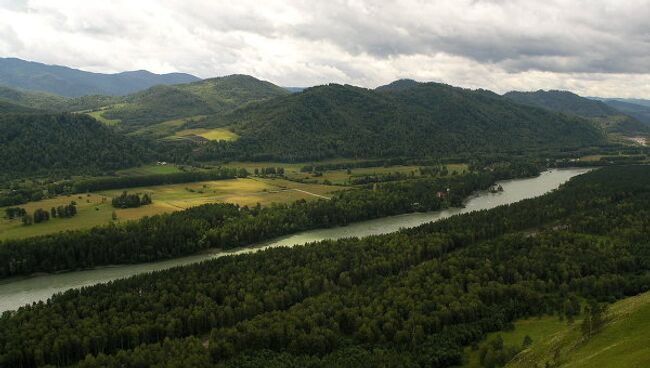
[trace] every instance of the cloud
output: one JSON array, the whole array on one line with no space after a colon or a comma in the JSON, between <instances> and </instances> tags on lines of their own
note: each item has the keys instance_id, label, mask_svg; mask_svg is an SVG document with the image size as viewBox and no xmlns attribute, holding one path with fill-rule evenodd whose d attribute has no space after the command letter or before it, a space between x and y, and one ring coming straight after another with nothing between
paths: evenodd
<instances>
[{"instance_id":1,"label":"cloud","mask_svg":"<svg viewBox=\"0 0 650 368\"><path fill-rule=\"evenodd\" d=\"M408 0L252 1L147 0L133 1L119 0L108 2L72 0L50 1L44 0L0 1L0 54L101 72L146 69L156 72L183 71L206 77L238 73L250 74L282 85L299 86L336 82L373 87L401 77L442 81L455 85L489 88L501 93L509 89L565 88L589 95L650 97L650 2L646 0L548 0L541 2L518 0Z\"/></svg>"}]
</instances>

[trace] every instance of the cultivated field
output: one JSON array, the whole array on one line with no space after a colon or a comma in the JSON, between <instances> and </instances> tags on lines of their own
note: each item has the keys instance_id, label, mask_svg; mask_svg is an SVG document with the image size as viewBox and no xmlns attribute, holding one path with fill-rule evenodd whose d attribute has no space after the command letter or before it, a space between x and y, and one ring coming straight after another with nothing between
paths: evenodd
<instances>
[{"instance_id":1,"label":"cultivated field","mask_svg":"<svg viewBox=\"0 0 650 368\"><path fill-rule=\"evenodd\" d=\"M225 128L206 129L202 128L197 128L193 129L187 129L181 130L177 132L172 136L167 139L172 139L185 138L193 136L198 136L213 141L233 141L239 138L237 134Z\"/></svg>"},{"instance_id":2,"label":"cultivated field","mask_svg":"<svg viewBox=\"0 0 650 368\"><path fill-rule=\"evenodd\" d=\"M153 204L137 208L115 209L110 204L112 197L121 194L124 189L113 190L81 195L63 196L51 199L19 205L30 213L39 208L49 211L51 207L69 204L73 200L77 203L78 213L76 217L65 219L51 219L46 222L24 227L19 218L11 221L0 217L0 239L19 238L48 234L61 231L87 228L111 222L113 210L118 217L117 222L176 211L207 203L236 203L242 205L254 206L258 203L265 205L272 203L286 203L302 199L309 200L328 197L334 191L344 189L340 187L315 184L303 184L281 179L268 179L247 178L145 187L125 189L132 193L148 193L152 195ZM4 208L0 208L2 215L4 215Z\"/></svg>"}]
</instances>

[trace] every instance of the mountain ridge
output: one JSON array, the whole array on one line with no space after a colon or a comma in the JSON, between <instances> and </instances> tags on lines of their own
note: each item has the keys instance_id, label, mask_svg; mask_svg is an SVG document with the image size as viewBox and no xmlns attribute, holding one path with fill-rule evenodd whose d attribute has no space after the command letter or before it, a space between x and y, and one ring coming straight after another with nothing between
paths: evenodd
<instances>
[{"instance_id":1,"label":"mountain ridge","mask_svg":"<svg viewBox=\"0 0 650 368\"><path fill-rule=\"evenodd\" d=\"M0 85L36 91L47 92L67 97L76 97L99 94L116 96L132 93L160 84L172 84L185 83L200 80L198 77L184 73L176 73L158 74L143 70L131 71L110 74L90 72L59 65L52 65L15 58L0 58Z\"/></svg>"}]
</instances>

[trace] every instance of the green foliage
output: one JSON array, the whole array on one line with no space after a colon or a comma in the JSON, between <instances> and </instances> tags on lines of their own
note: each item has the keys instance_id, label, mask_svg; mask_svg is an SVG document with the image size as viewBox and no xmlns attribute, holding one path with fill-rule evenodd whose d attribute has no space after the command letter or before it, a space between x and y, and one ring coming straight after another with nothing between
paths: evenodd
<instances>
[{"instance_id":1,"label":"green foliage","mask_svg":"<svg viewBox=\"0 0 650 368\"><path fill-rule=\"evenodd\" d=\"M650 224L650 171L649 167L609 167L576 178L555 192L508 206L457 216L413 229L380 236L324 242L293 248L276 248L252 254L229 257L66 292L14 312L4 313L0 319L0 366L80 365L84 367L206 365L222 367L373 367L449 367L461 364L463 347L481 339L486 333L500 330L519 318L562 312L570 295L603 303L647 290L650 282L647 229ZM495 337L484 354L484 363L499 365L516 351ZM208 337L203 348L195 337Z\"/></svg>"},{"instance_id":2,"label":"green foliage","mask_svg":"<svg viewBox=\"0 0 650 368\"><path fill-rule=\"evenodd\" d=\"M142 195L137 193L133 194L129 194L125 191L120 195L113 198L111 203L113 207L118 208L135 208L152 203L151 196L146 193Z\"/></svg>"},{"instance_id":3,"label":"green foliage","mask_svg":"<svg viewBox=\"0 0 650 368\"><path fill-rule=\"evenodd\" d=\"M309 88L302 92L250 105L207 121L206 126L227 126L241 137L235 142L213 142L202 147L197 157L206 159L228 157L246 160L260 160L305 161L342 156L352 158L437 157L463 153L486 153L564 149L602 143L603 137L597 129L585 120L517 104L486 91L471 91L440 84L426 83L411 88L383 91L375 91L351 86L331 85Z\"/></svg>"},{"instance_id":4,"label":"green foliage","mask_svg":"<svg viewBox=\"0 0 650 368\"><path fill-rule=\"evenodd\" d=\"M0 115L0 179L33 175L52 176L73 172L77 174L87 173L92 174L138 165L152 155L142 142L136 139L119 136L112 130L83 115L75 114L26 114L22 115Z\"/></svg>"}]
</instances>

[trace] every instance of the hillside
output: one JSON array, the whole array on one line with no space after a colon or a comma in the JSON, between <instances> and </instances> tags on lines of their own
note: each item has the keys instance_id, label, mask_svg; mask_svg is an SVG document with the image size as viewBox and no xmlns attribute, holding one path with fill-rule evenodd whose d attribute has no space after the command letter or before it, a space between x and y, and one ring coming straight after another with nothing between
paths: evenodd
<instances>
[{"instance_id":1,"label":"hillside","mask_svg":"<svg viewBox=\"0 0 650 368\"><path fill-rule=\"evenodd\" d=\"M241 137L238 141L229 145L212 145L206 149L206 156L228 155L232 151L244 151L248 159L312 160L338 156L351 157L380 157L413 156L420 157L481 152L498 152L575 147L600 143L604 139L597 129L583 119L558 114L517 104L488 91L472 91L440 84L426 83L409 88L375 91L347 85L329 85L310 88L302 92L248 106L212 120L209 125L219 127L228 127Z\"/></svg>"},{"instance_id":2,"label":"hillside","mask_svg":"<svg viewBox=\"0 0 650 368\"><path fill-rule=\"evenodd\" d=\"M0 114L13 113L23 113L36 112L36 110L20 105L14 103L1 98L0 99Z\"/></svg>"},{"instance_id":3,"label":"hillside","mask_svg":"<svg viewBox=\"0 0 650 368\"><path fill-rule=\"evenodd\" d=\"M32 91L0 86L0 99L5 100L14 104L37 110L53 112L68 112L94 109L117 101L117 97L100 95L91 95L71 98L43 92Z\"/></svg>"},{"instance_id":4,"label":"hillside","mask_svg":"<svg viewBox=\"0 0 650 368\"><path fill-rule=\"evenodd\" d=\"M62 66L50 65L13 58L0 58L0 84L16 88L47 92L69 97L76 97L95 94L114 95L124 95L142 90L158 84L173 84L186 83L199 80L196 76L180 73L156 74L142 70L110 74L94 73Z\"/></svg>"},{"instance_id":5,"label":"hillside","mask_svg":"<svg viewBox=\"0 0 650 368\"><path fill-rule=\"evenodd\" d=\"M565 325L560 330L532 345L530 349L524 351L506 366L512 368L527 368L532 366L536 363L541 367L543 363L550 362L553 367L581 368L596 367L602 368L633 367L645 367L650 366L650 346L648 342L650 338L650 291L636 296L624 299L609 306L606 315L606 324L600 331L588 339L584 338L580 328L580 323L576 323L570 326Z\"/></svg>"},{"instance_id":6,"label":"hillside","mask_svg":"<svg viewBox=\"0 0 650 368\"><path fill-rule=\"evenodd\" d=\"M650 128L633 117L628 115L601 101L585 98L568 91L558 91L554 90L548 91L539 90L535 92L520 92L514 91L506 93L504 97L521 104L539 107L567 114L575 115L591 119L609 133L616 133L626 135L640 135L650 134Z\"/></svg>"},{"instance_id":7,"label":"hillside","mask_svg":"<svg viewBox=\"0 0 650 368\"><path fill-rule=\"evenodd\" d=\"M641 122L650 125L650 105L645 105L624 101L626 100L611 99L602 100L604 103L626 114L635 118Z\"/></svg>"},{"instance_id":8,"label":"hillside","mask_svg":"<svg viewBox=\"0 0 650 368\"><path fill-rule=\"evenodd\" d=\"M547 91L540 90L533 92L526 92L512 91L504 94L504 97L519 103L544 108L551 110L590 118L595 117L618 115L620 112L602 102L585 98L568 91L561 91L553 90Z\"/></svg>"},{"instance_id":9,"label":"hillside","mask_svg":"<svg viewBox=\"0 0 650 368\"><path fill-rule=\"evenodd\" d=\"M224 77L208 79L197 82L172 86L156 86L141 92L125 97L116 104L106 107L101 114L104 118L121 121L124 126L136 126L145 125L198 115L207 115L231 110L251 102L259 101L289 94L286 90L271 83L263 81L244 75L232 75Z\"/></svg>"},{"instance_id":10,"label":"hillside","mask_svg":"<svg viewBox=\"0 0 650 368\"><path fill-rule=\"evenodd\" d=\"M4 179L19 176L59 174L73 172L77 175L85 173L98 173L136 165L150 156L144 145L137 140L118 135L110 129L83 115L75 114L26 114L18 115L8 114L0 116L0 178Z\"/></svg>"}]
</instances>

